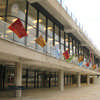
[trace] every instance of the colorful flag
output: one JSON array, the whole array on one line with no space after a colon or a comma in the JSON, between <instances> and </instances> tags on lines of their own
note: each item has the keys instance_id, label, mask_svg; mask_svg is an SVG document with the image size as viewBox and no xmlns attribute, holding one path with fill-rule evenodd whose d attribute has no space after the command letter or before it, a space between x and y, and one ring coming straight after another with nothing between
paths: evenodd
<instances>
[{"instance_id":1,"label":"colorful flag","mask_svg":"<svg viewBox=\"0 0 100 100\"><path fill-rule=\"evenodd\" d=\"M73 56L72 56L65 60L68 62L71 62L72 60L75 56L74 54Z\"/></svg>"},{"instance_id":2,"label":"colorful flag","mask_svg":"<svg viewBox=\"0 0 100 100\"><path fill-rule=\"evenodd\" d=\"M87 62L86 65L86 67L89 67L89 62Z\"/></svg>"},{"instance_id":3,"label":"colorful flag","mask_svg":"<svg viewBox=\"0 0 100 100\"><path fill-rule=\"evenodd\" d=\"M18 17L18 19L7 28L11 30L20 38L21 38L25 36L28 36L21 21Z\"/></svg>"},{"instance_id":4,"label":"colorful flag","mask_svg":"<svg viewBox=\"0 0 100 100\"><path fill-rule=\"evenodd\" d=\"M69 60L69 52L68 51L70 50L66 50L63 54L63 55L67 61L68 58Z\"/></svg>"},{"instance_id":5,"label":"colorful flag","mask_svg":"<svg viewBox=\"0 0 100 100\"><path fill-rule=\"evenodd\" d=\"M83 56L80 56L78 60L79 63L83 61L84 61L84 60Z\"/></svg>"},{"instance_id":6,"label":"colorful flag","mask_svg":"<svg viewBox=\"0 0 100 100\"><path fill-rule=\"evenodd\" d=\"M87 62L84 66L85 68L90 69L92 65L92 63Z\"/></svg>"},{"instance_id":7,"label":"colorful flag","mask_svg":"<svg viewBox=\"0 0 100 100\"><path fill-rule=\"evenodd\" d=\"M96 68L96 64L93 64L92 67L94 71Z\"/></svg>"},{"instance_id":8,"label":"colorful flag","mask_svg":"<svg viewBox=\"0 0 100 100\"><path fill-rule=\"evenodd\" d=\"M83 61L78 64L80 67L83 67L84 61Z\"/></svg>"},{"instance_id":9,"label":"colorful flag","mask_svg":"<svg viewBox=\"0 0 100 100\"><path fill-rule=\"evenodd\" d=\"M47 44L46 43L43 37L41 36L43 35L40 36L35 40L37 44L38 44L42 47L43 47Z\"/></svg>"}]
</instances>

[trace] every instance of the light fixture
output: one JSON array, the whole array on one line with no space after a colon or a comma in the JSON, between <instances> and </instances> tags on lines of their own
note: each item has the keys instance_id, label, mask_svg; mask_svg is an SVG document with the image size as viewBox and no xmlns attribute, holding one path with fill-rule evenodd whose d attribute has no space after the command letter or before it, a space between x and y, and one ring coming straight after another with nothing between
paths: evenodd
<instances>
[{"instance_id":1,"label":"light fixture","mask_svg":"<svg viewBox=\"0 0 100 100\"><path fill-rule=\"evenodd\" d=\"M72 45L72 42L70 42L70 45Z\"/></svg>"},{"instance_id":2,"label":"light fixture","mask_svg":"<svg viewBox=\"0 0 100 100\"><path fill-rule=\"evenodd\" d=\"M65 41L68 41L68 39L65 39Z\"/></svg>"},{"instance_id":3,"label":"light fixture","mask_svg":"<svg viewBox=\"0 0 100 100\"><path fill-rule=\"evenodd\" d=\"M30 26L28 26L28 29L32 29L32 27Z\"/></svg>"},{"instance_id":4,"label":"light fixture","mask_svg":"<svg viewBox=\"0 0 100 100\"><path fill-rule=\"evenodd\" d=\"M50 30L52 29L52 27L48 27L47 29ZM46 29L47 28L44 28L45 31Z\"/></svg>"},{"instance_id":5,"label":"light fixture","mask_svg":"<svg viewBox=\"0 0 100 100\"><path fill-rule=\"evenodd\" d=\"M6 33L8 34L12 32L13 31L7 30Z\"/></svg>"},{"instance_id":6,"label":"light fixture","mask_svg":"<svg viewBox=\"0 0 100 100\"><path fill-rule=\"evenodd\" d=\"M56 45L60 43L59 42L55 42Z\"/></svg>"},{"instance_id":7,"label":"light fixture","mask_svg":"<svg viewBox=\"0 0 100 100\"><path fill-rule=\"evenodd\" d=\"M37 20L32 21L35 25L37 22ZM43 22L41 21L43 20L39 19L39 23Z\"/></svg>"},{"instance_id":8,"label":"light fixture","mask_svg":"<svg viewBox=\"0 0 100 100\"><path fill-rule=\"evenodd\" d=\"M52 38L48 38L49 42L50 41L54 40Z\"/></svg>"},{"instance_id":9,"label":"light fixture","mask_svg":"<svg viewBox=\"0 0 100 100\"><path fill-rule=\"evenodd\" d=\"M34 39L33 41L30 41L30 43L35 43Z\"/></svg>"},{"instance_id":10,"label":"light fixture","mask_svg":"<svg viewBox=\"0 0 100 100\"><path fill-rule=\"evenodd\" d=\"M3 20L5 18L1 17L0 16L0 20Z\"/></svg>"},{"instance_id":11,"label":"light fixture","mask_svg":"<svg viewBox=\"0 0 100 100\"><path fill-rule=\"evenodd\" d=\"M52 28L53 27L48 27L48 30L51 30Z\"/></svg>"},{"instance_id":12,"label":"light fixture","mask_svg":"<svg viewBox=\"0 0 100 100\"><path fill-rule=\"evenodd\" d=\"M11 21L14 22L18 19L16 18Z\"/></svg>"},{"instance_id":13,"label":"light fixture","mask_svg":"<svg viewBox=\"0 0 100 100\"><path fill-rule=\"evenodd\" d=\"M26 13L26 8L25 10L25 15Z\"/></svg>"}]
</instances>

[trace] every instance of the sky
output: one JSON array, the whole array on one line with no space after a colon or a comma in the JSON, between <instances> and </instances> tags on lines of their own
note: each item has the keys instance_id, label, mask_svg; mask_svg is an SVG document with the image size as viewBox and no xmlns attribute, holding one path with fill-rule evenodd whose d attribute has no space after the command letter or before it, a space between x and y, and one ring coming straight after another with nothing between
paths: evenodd
<instances>
[{"instance_id":1,"label":"sky","mask_svg":"<svg viewBox=\"0 0 100 100\"><path fill-rule=\"evenodd\" d=\"M73 14L81 24L82 26L83 24L83 29L86 33L87 35L93 43L96 48L100 51L100 0L63 0L65 6L66 5L68 8Z\"/></svg>"}]
</instances>

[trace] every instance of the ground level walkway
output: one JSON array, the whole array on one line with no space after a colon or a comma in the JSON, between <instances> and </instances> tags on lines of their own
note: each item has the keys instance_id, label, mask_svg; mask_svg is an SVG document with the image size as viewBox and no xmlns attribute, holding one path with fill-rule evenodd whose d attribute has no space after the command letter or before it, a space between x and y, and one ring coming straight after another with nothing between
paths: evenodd
<instances>
[{"instance_id":1,"label":"ground level walkway","mask_svg":"<svg viewBox=\"0 0 100 100\"><path fill-rule=\"evenodd\" d=\"M75 87L66 87L64 91L65 92L61 92L57 89L52 88L54 89L34 89L24 90L23 93L23 97L19 99L18 98L8 97L9 98L5 97L0 97L0 100L100 100L100 85L90 85L89 87L87 86L83 86L79 88Z\"/></svg>"}]
</instances>

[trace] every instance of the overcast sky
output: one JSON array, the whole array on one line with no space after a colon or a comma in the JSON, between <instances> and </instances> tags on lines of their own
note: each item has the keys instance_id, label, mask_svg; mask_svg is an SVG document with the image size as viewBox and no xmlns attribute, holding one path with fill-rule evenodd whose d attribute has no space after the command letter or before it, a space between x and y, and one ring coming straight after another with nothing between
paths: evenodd
<instances>
[{"instance_id":1,"label":"overcast sky","mask_svg":"<svg viewBox=\"0 0 100 100\"><path fill-rule=\"evenodd\" d=\"M100 52L100 0L63 0L64 4L67 5L67 6L69 9L74 15L83 26L83 29L87 31L86 32L93 42L95 44L96 48L98 48Z\"/></svg>"}]
</instances>

